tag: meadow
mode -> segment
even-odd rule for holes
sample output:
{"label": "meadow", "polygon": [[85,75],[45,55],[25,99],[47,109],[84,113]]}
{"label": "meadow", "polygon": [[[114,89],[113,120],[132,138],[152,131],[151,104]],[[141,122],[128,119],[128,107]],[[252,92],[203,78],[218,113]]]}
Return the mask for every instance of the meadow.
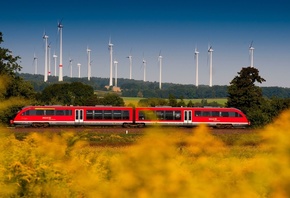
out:
{"label": "meadow", "polygon": [[149,128],[143,134],[109,133],[90,133],[85,130],[76,133],[70,129],[55,133],[37,132],[36,128],[25,134],[14,133],[5,128],[1,128],[0,139],[0,197],[89,197],[136,197],[140,198],[201,197],[290,197],[290,121],[290,111],[286,111],[272,124],[262,129],[248,133],[236,133],[214,134],[204,125],[194,128],[189,132],[185,133],[175,128],[161,128],[157,127]]}
{"label": "meadow", "polygon": [[[144,98],[132,97],[122,97],[124,101],[126,106],[130,105],[128,104],[132,104],[136,106],[137,106],[137,105],[139,101],[140,100]],[[225,105],[227,101],[227,98],[208,98],[210,99],[206,99],[208,103],[215,102],[219,103],[217,104]],[[183,99],[183,100],[186,104],[190,101],[192,101],[194,103],[201,103],[202,99]],[[177,99],[177,101],[180,101],[180,99]]]}

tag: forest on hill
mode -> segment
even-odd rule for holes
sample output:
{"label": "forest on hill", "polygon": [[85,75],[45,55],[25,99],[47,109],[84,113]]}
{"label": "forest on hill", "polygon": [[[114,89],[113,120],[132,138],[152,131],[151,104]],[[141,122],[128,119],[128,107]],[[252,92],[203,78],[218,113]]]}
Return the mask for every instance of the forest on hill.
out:
{"label": "forest on hill", "polygon": [[[195,85],[187,84],[162,83],[162,89],[159,89],[159,82],[143,82],[143,80],[138,80],[118,78],[118,85],[121,89],[121,96],[126,97],[133,97],[156,98],[169,98],[170,94],[178,98],[189,99],[224,98],[228,97],[228,85],[215,85],[211,87],[207,85],[201,85],[197,87]],[[58,83],[58,77],[50,76],[49,75],[48,82],[43,82],[43,75],[37,75],[25,73],[19,73],[17,74],[25,80],[30,82],[33,86],[35,91],[42,92],[44,88],[51,84]],[[92,77],[90,81],[87,80],[87,78],[72,78],[65,76],[63,82],[69,83],[74,82],[80,82],[84,84],[92,86],[94,90],[107,91],[107,88],[105,88],[109,82],[109,78],[104,78]],[[274,86],[276,87],[261,87],[263,96],[267,98],[290,98],[290,88],[286,88],[280,87]]]}

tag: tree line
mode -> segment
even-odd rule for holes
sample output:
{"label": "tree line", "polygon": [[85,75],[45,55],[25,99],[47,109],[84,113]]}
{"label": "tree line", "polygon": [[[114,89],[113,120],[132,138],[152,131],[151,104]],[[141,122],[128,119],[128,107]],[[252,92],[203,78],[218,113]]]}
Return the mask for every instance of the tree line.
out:
{"label": "tree line", "polygon": [[[118,84],[121,88],[123,97],[133,97],[156,98],[161,98],[168,99],[170,95],[174,95],[176,98],[193,99],[223,98],[228,98],[228,85],[215,85],[211,87],[207,85],[200,85],[197,87],[194,85],[189,85],[170,83],[162,83],[162,90],[159,89],[159,82],[143,82],[142,80],[126,79],[120,78],[118,80]],[[48,82],[43,82],[44,76],[39,74],[38,75],[23,73],[16,74],[25,80],[30,82],[34,88],[35,92],[42,92],[44,88],[50,85],[58,82],[58,77],[50,76]],[[73,82],[80,82],[92,86],[94,90],[107,91],[105,87],[109,83],[109,79],[105,78],[91,77],[90,81],[87,80],[87,78],[71,78],[64,75],[64,82],[72,83]],[[279,98],[290,98],[290,88],[278,87],[261,87],[263,97],[270,98],[276,97]]]}

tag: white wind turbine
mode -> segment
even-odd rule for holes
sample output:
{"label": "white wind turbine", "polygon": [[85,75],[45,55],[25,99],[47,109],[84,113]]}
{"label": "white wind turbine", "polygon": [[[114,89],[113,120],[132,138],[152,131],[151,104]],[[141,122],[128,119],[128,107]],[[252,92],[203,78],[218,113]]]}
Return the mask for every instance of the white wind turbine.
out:
{"label": "white wind turbine", "polygon": [[73,59],[70,58],[69,60],[70,66],[70,76],[72,79],[72,65]]}
{"label": "white wind turbine", "polygon": [[33,64],[34,62],[34,73],[36,76],[38,67],[37,62],[38,58],[36,56],[34,52]]}
{"label": "white wind turbine", "polygon": [[80,70],[81,64],[79,63],[77,64],[78,68],[78,78],[80,78]]}
{"label": "white wind turbine", "polygon": [[251,63],[250,61],[250,67],[254,67],[254,52],[253,41],[252,41],[249,47],[250,59]]}
{"label": "white wind turbine", "polygon": [[213,51],[212,46],[210,46],[208,50],[209,55],[209,59],[210,71],[210,77],[209,86],[212,87],[212,53],[214,50]]}
{"label": "white wind turbine", "polygon": [[146,60],[144,59],[144,55],[143,57],[143,61],[142,59],[144,73],[143,76],[143,80],[145,83],[146,79]]}
{"label": "white wind turbine", "polygon": [[59,64],[59,77],[58,81],[63,81],[63,70],[62,55],[62,30],[63,26],[61,22],[62,21],[58,22],[58,27],[57,25],[60,37],[60,49]]}
{"label": "white wind turbine", "polygon": [[49,43],[48,46],[48,76],[52,75],[51,74],[51,71],[50,58],[51,60],[50,56],[50,52],[51,46],[50,48],[51,43]]}
{"label": "white wind turbine", "polygon": [[113,72],[113,44],[111,43],[111,39],[110,37],[108,46],[110,53],[110,77],[109,86],[113,86],[113,82],[112,78]]}
{"label": "white wind turbine", "polygon": [[48,43],[47,45],[48,35],[47,37],[46,33],[44,33],[43,38],[45,41],[45,65],[44,78],[44,82],[47,82],[48,79],[47,74],[47,55]]}
{"label": "white wind turbine", "polygon": [[127,58],[129,59],[129,64],[130,72],[129,79],[132,79],[132,57],[131,52],[130,50],[130,54]]}
{"label": "white wind turbine", "polygon": [[161,78],[162,80],[162,59],[163,57],[161,55],[161,50],[160,50],[158,58],[159,66],[159,71],[160,69],[159,74],[159,89],[161,89],[162,83]]}
{"label": "white wind turbine", "polygon": [[57,62],[56,58],[57,60],[57,56],[54,52],[53,56],[54,62],[54,76],[57,76],[56,72],[57,74]]}
{"label": "white wind turbine", "polygon": [[196,47],[195,49],[195,54],[196,68],[196,87],[198,87],[198,80],[199,82],[198,75],[198,62],[199,64],[198,57],[199,53]]}
{"label": "white wind turbine", "polygon": [[114,62],[115,66],[115,85],[117,88],[117,69],[118,61],[115,60]]}
{"label": "white wind turbine", "polygon": [[91,48],[90,50],[87,46],[87,58],[88,58],[87,62],[88,70],[88,81],[90,81],[91,73],[91,63],[90,56]]}

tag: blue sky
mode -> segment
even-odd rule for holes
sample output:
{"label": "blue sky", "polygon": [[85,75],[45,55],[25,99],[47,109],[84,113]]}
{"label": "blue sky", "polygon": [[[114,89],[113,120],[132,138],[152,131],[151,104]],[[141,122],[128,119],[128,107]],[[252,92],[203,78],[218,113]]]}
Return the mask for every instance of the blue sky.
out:
{"label": "blue sky", "polygon": [[197,46],[199,53],[199,84],[209,85],[209,64],[207,48],[210,44],[214,50],[213,55],[213,85],[228,85],[241,69],[250,65],[249,46],[253,40],[254,52],[254,65],[266,81],[262,86],[273,86],[290,87],[290,2],[285,0],[267,1],[252,0],[234,1],[225,0],[215,1],[210,0],[206,1],[171,1],[159,0],[135,1],[131,0],[117,1],[70,0],[60,1],[43,1],[35,0],[19,1],[14,0],[1,2],[0,29],[4,36],[4,42],[1,46],[8,48],[21,57],[22,73],[34,73],[33,57],[35,52],[38,59],[38,73],[44,74],[44,42],[42,38],[44,30],[49,37],[48,41],[51,45],[51,71],[54,75],[54,63],[52,57],[54,51],[59,57],[59,41],[57,29],[57,22],[62,19],[63,27],[63,75],[70,76],[69,58],[73,59],[73,77],[78,76],[77,63],[81,63],[81,77],[87,77],[87,58],[86,49],[88,45],[91,50],[92,70],[92,77],[98,77],[109,78],[109,58],[108,43],[110,36],[114,47],[114,57],[118,62],[118,78],[129,78],[129,61],[127,57],[130,53],[133,57],[133,79],[143,80],[142,57],[147,61],[147,81],[159,81],[159,72],[158,57],[160,50],[163,58],[162,82],[169,82],[185,84],[195,84],[195,69],[194,50]]}

